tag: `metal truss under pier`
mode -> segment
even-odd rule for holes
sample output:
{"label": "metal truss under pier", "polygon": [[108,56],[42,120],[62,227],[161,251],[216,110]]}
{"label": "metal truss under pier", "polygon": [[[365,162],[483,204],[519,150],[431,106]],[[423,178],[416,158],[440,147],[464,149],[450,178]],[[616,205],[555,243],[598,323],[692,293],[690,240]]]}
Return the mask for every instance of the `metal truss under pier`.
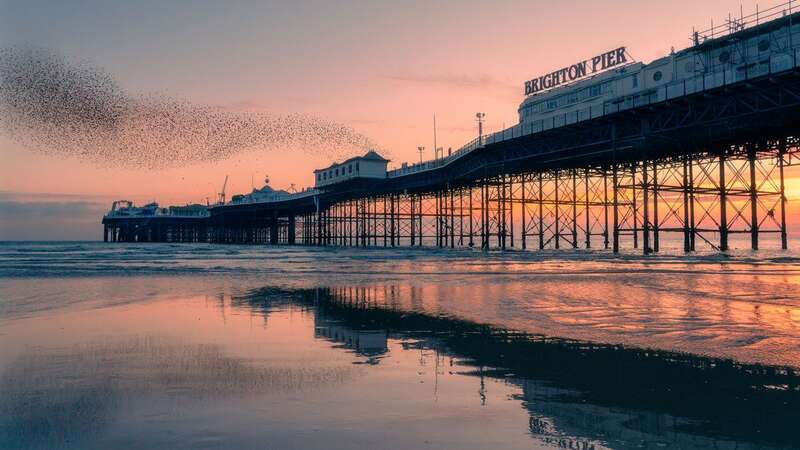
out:
{"label": "metal truss under pier", "polygon": [[700,247],[724,251],[729,249],[731,235],[744,235],[750,248],[758,249],[763,238],[769,238],[787,249],[786,204],[783,174],[796,147],[791,152],[783,141],[761,148],[731,148],[717,154],[691,154],[659,160],[634,161],[609,167],[570,168],[487,177],[470,184],[423,192],[375,195],[337,201],[316,212],[297,216],[298,243],[314,245],[360,246],[421,246],[447,248],[461,247],[538,249],[601,248],[618,251],[622,248],[641,249],[644,253],[657,252],[667,243],[691,252]]}
{"label": "metal truss under pier", "polygon": [[[674,246],[687,252],[704,249],[725,251],[734,246],[757,249],[766,245],[787,249],[785,170],[800,160],[800,72],[793,70],[624,111],[570,125],[486,145],[442,167],[401,177],[376,180],[357,179],[333,185],[316,195],[279,202],[227,205],[210,208],[210,217],[196,223],[191,239],[220,243],[291,244],[338,246],[369,246],[478,247],[484,249],[553,249],[596,248],[616,251],[635,249],[646,254]],[[184,239],[156,233],[158,240]],[[129,229],[122,236],[141,236]]]}
{"label": "metal truss under pier", "polygon": [[204,217],[147,216],[134,216],[128,217],[120,216],[118,217],[104,217],[103,221],[104,229],[104,242],[208,242],[210,238],[208,226],[208,219]]}

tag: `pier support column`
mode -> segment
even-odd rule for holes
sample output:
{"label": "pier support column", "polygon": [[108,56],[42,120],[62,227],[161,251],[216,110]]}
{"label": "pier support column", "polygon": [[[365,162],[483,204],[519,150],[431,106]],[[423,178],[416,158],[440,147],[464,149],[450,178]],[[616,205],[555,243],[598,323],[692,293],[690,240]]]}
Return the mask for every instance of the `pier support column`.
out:
{"label": "pier support column", "polygon": [[415,208],[415,204],[414,195],[410,193],[409,197],[410,207],[409,205],[410,211],[410,219],[409,223],[410,231],[410,246],[414,247],[416,243],[416,227]]}
{"label": "pier support column", "polygon": [[435,231],[436,235],[435,244],[437,248],[443,248],[443,225],[442,221],[443,213],[442,200],[443,196],[441,191],[436,191],[433,196],[434,204],[434,219]]}
{"label": "pier support column", "polygon": [[481,249],[488,249],[488,218],[488,186],[485,180],[483,180],[480,187],[481,191],[481,205],[480,209],[481,215]]}
{"label": "pier support column", "polygon": [[719,157],[719,192],[720,214],[719,230],[720,232],[720,251],[726,251],[729,249],[728,242],[728,231],[727,208],[727,183],[725,177],[726,156],[724,148]]}
{"label": "pier support column", "polygon": [[538,227],[539,249],[542,250],[544,249],[544,208],[543,185],[543,173],[539,171],[538,178]]}
{"label": "pier support column", "polygon": [[618,205],[619,207],[618,198],[618,168],[615,163],[612,168],[612,187],[613,209],[613,222],[612,245],[614,253],[619,253],[619,216]]}
{"label": "pier support column", "polygon": [[323,242],[323,245],[328,246],[332,245],[332,233],[331,220],[332,206],[327,206],[323,213],[323,234],[322,238]]}
{"label": "pier support column", "polygon": [[[642,184],[643,206],[643,220],[642,224],[643,228],[643,253],[646,255],[651,252],[650,241],[650,229],[649,206],[649,193],[650,189],[649,187],[647,159],[645,158],[642,162]],[[635,179],[633,184],[635,185]]]}
{"label": "pier support column", "polygon": [[[458,188],[457,194],[458,196],[458,227],[459,231],[458,235],[457,244],[460,248],[465,246],[465,237],[466,235],[464,219],[465,221],[465,209],[466,209],[464,196],[465,192],[469,192],[468,188],[462,187]],[[455,237],[455,235],[455,227],[453,233]],[[453,206],[455,207],[455,203]]]}
{"label": "pier support column", "polygon": [[[424,244],[425,219],[426,215],[425,210],[425,194],[420,193],[418,200],[418,211],[417,218],[418,222],[417,226],[418,236],[418,246],[422,247]],[[431,214],[427,214],[428,216]]]}
{"label": "pier support column", "polygon": [[590,200],[590,181],[589,170],[587,167],[584,171],[584,203],[585,225],[585,245],[586,249],[591,249],[591,223]]}
{"label": "pier support column", "polygon": [[296,219],[294,215],[290,215],[288,218],[287,233],[287,238],[288,244],[293,245],[296,243]]}
{"label": "pier support column", "polygon": [[272,218],[269,224],[270,234],[270,245],[277,245],[278,243],[279,232],[278,227],[278,220],[277,215],[273,214]]}
{"label": "pier support column", "polygon": [[756,151],[755,146],[750,146],[748,150],[749,176],[749,191],[751,211],[751,246],[752,250],[758,250],[759,246],[758,199],[758,187],[756,183]]}
{"label": "pier support column", "polygon": [[319,246],[323,245],[323,213],[319,208],[316,213],[316,233],[314,241]]}
{"label": "pier support column", "polygon": [[498,203],[498,245],[502,250],[506,250],[506,179],[505,175],[502,175],[499,180],[499,184],[497,185]]}
{"label": "pier support column", "polygon": [[470,248],[474,247],[474,213],[473,204],[474,186],[470,186],[469,189],[469,238],[468,245]]}
{"label": "pier support column", "polygon": [[390,197],[390,220],[391,246],[394,247],[399,244],[399,238],[396,238],[397,231],[396,228],[396,210],[395,201],[396,195],[392,194]]}
{"label": "pier support column", "polygon": [[525,186],[525,174],[522,174],[521,177],[521,245],[523,250],[527,249],[526,248],[526,236],[527,232],[526,227],[526,210],[527,210]]}
{"label": "pier support column", "polygon": [[688,155],[684,155],[683,158],[682,177],[683,191],[683,239],[684,252],[691,252],[690,239],[690,225],[689,210],[689,179],[688,175],[689,169],[689,159]]}
{"label": "pier support column", "polygon": [[450,205],[449,210],[450,218],[449,231],[448,229],[450,240],[450,247],[451,249],[455,247],[455,221],[454,213],[455,209],[454,198],[454,189],[449,187],[450,195]]}
{"label": "pier support column", "polygon": [[690,154],[689,159],[689,165],[688,169],[689,175],[689,216],[690,238],[690,251],[695,251],[696,247],[696,236],[695,205],[695,188],[694,165],[694,158]]}
{"label": "pier support column", "polygon": [[509,199],[507,208],[509,217],[508,222],[509,233],[510,247],[515,247],[514,238],[515,231],[514,220],[514,179],[511,175],[508,178],[509,185],[508,190]]}
{"label": "pier support column", "polygon": [[633,248],[635,249],[639,249],[638,236],[638,203],[636,185],[636,162],[631,163],[631,199],[632,218]]}
{"label": "pier support column", "polygon": [[109,229],[108,225],[104,224],[104,242],[108,242],[109,240]]}
{"label": "pier support column", "polygon": [[658,253],[660,249],[660,229],[659,206],[659,190],[658,163],[653,160],[652,169],[653,171],[652,178],[653,213],[652,229],[653,237],[653,245],[652,252]]}
{"label": "pier support column", "polygon": [[560,174],[558,169],[556,169],[554,175],[554,235],[554,239],[555,249],[560,249],[560,239],[561,237],[560,222],[559,193],[560,186],[559,184]]}
{"label": "pier support column", "polygon": [[575,169],[571,169],[570,173],[572,181],[572,196],[571,200],[572,206],[572,248],[577,250],[578,246],[578,236],[577,213],[577,205],[578,201],[577,196],[577,173]]}
{"label": "pier support column", "polygon": [[785,193],[784,170],[786,154],[786,143],[783,139],[780,144],[779,152],[778,156],[779,172],[780,205],[781,223],[780,222],[781,248],[786,251],[788,247],[786,219],[786,197]]}
{"label": "pier support column", "polygon": [[604,166],[603,171],[603,214],[604,226],[603,230],[604,246],[605,249],[609,249],[610,240],[609,225],[609,213],[608,184],[608,168]]}
{"label": "pier support column", "polygon": [[389,215],[387,211],[388,202],[386,196],[383,196],[382,199],[383,233],[383,246],[388,248],[388,219]]}

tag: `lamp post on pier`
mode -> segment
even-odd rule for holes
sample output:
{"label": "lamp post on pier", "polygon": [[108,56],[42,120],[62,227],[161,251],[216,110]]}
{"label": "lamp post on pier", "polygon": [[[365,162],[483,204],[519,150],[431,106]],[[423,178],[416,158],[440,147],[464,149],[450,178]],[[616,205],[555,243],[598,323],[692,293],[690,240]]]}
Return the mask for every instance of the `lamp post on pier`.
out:
{"label": "lamp post on pier", "polygon": [[478,142],[479,145],[482,145],[483,125],[483,121],[485,117],[485,113],[479,112],[477,113],[476,114],[476,118],[478,122],[479,137]]}

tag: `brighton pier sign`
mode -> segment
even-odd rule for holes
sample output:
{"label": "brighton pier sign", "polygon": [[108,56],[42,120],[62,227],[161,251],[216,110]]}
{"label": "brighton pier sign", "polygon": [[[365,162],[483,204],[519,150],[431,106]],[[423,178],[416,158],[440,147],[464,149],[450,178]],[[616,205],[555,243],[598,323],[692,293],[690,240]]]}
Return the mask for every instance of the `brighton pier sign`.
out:
{"label": "brighton pier sign", "polygon": [[573,81],[614,67],[627,62],[626,53],[626,47],[620,47],[618,48],[601,54],[591,58],[525,82],[525,95],[529,95],[553,88],[565,83]]}

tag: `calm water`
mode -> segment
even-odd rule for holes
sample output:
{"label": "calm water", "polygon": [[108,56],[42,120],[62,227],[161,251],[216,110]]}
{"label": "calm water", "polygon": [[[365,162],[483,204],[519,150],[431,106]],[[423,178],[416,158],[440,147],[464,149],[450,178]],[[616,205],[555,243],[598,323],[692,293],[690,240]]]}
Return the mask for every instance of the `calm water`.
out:
{"label": "calm water", "polygon": [[468,251],[434,251],[232,247],[197,245],[119,245],[71,244],[0,244],[0,448],[762,448],[798,448],[800,415],[800,259],[793,253],[639,257],[601,253],[484,253]]}

